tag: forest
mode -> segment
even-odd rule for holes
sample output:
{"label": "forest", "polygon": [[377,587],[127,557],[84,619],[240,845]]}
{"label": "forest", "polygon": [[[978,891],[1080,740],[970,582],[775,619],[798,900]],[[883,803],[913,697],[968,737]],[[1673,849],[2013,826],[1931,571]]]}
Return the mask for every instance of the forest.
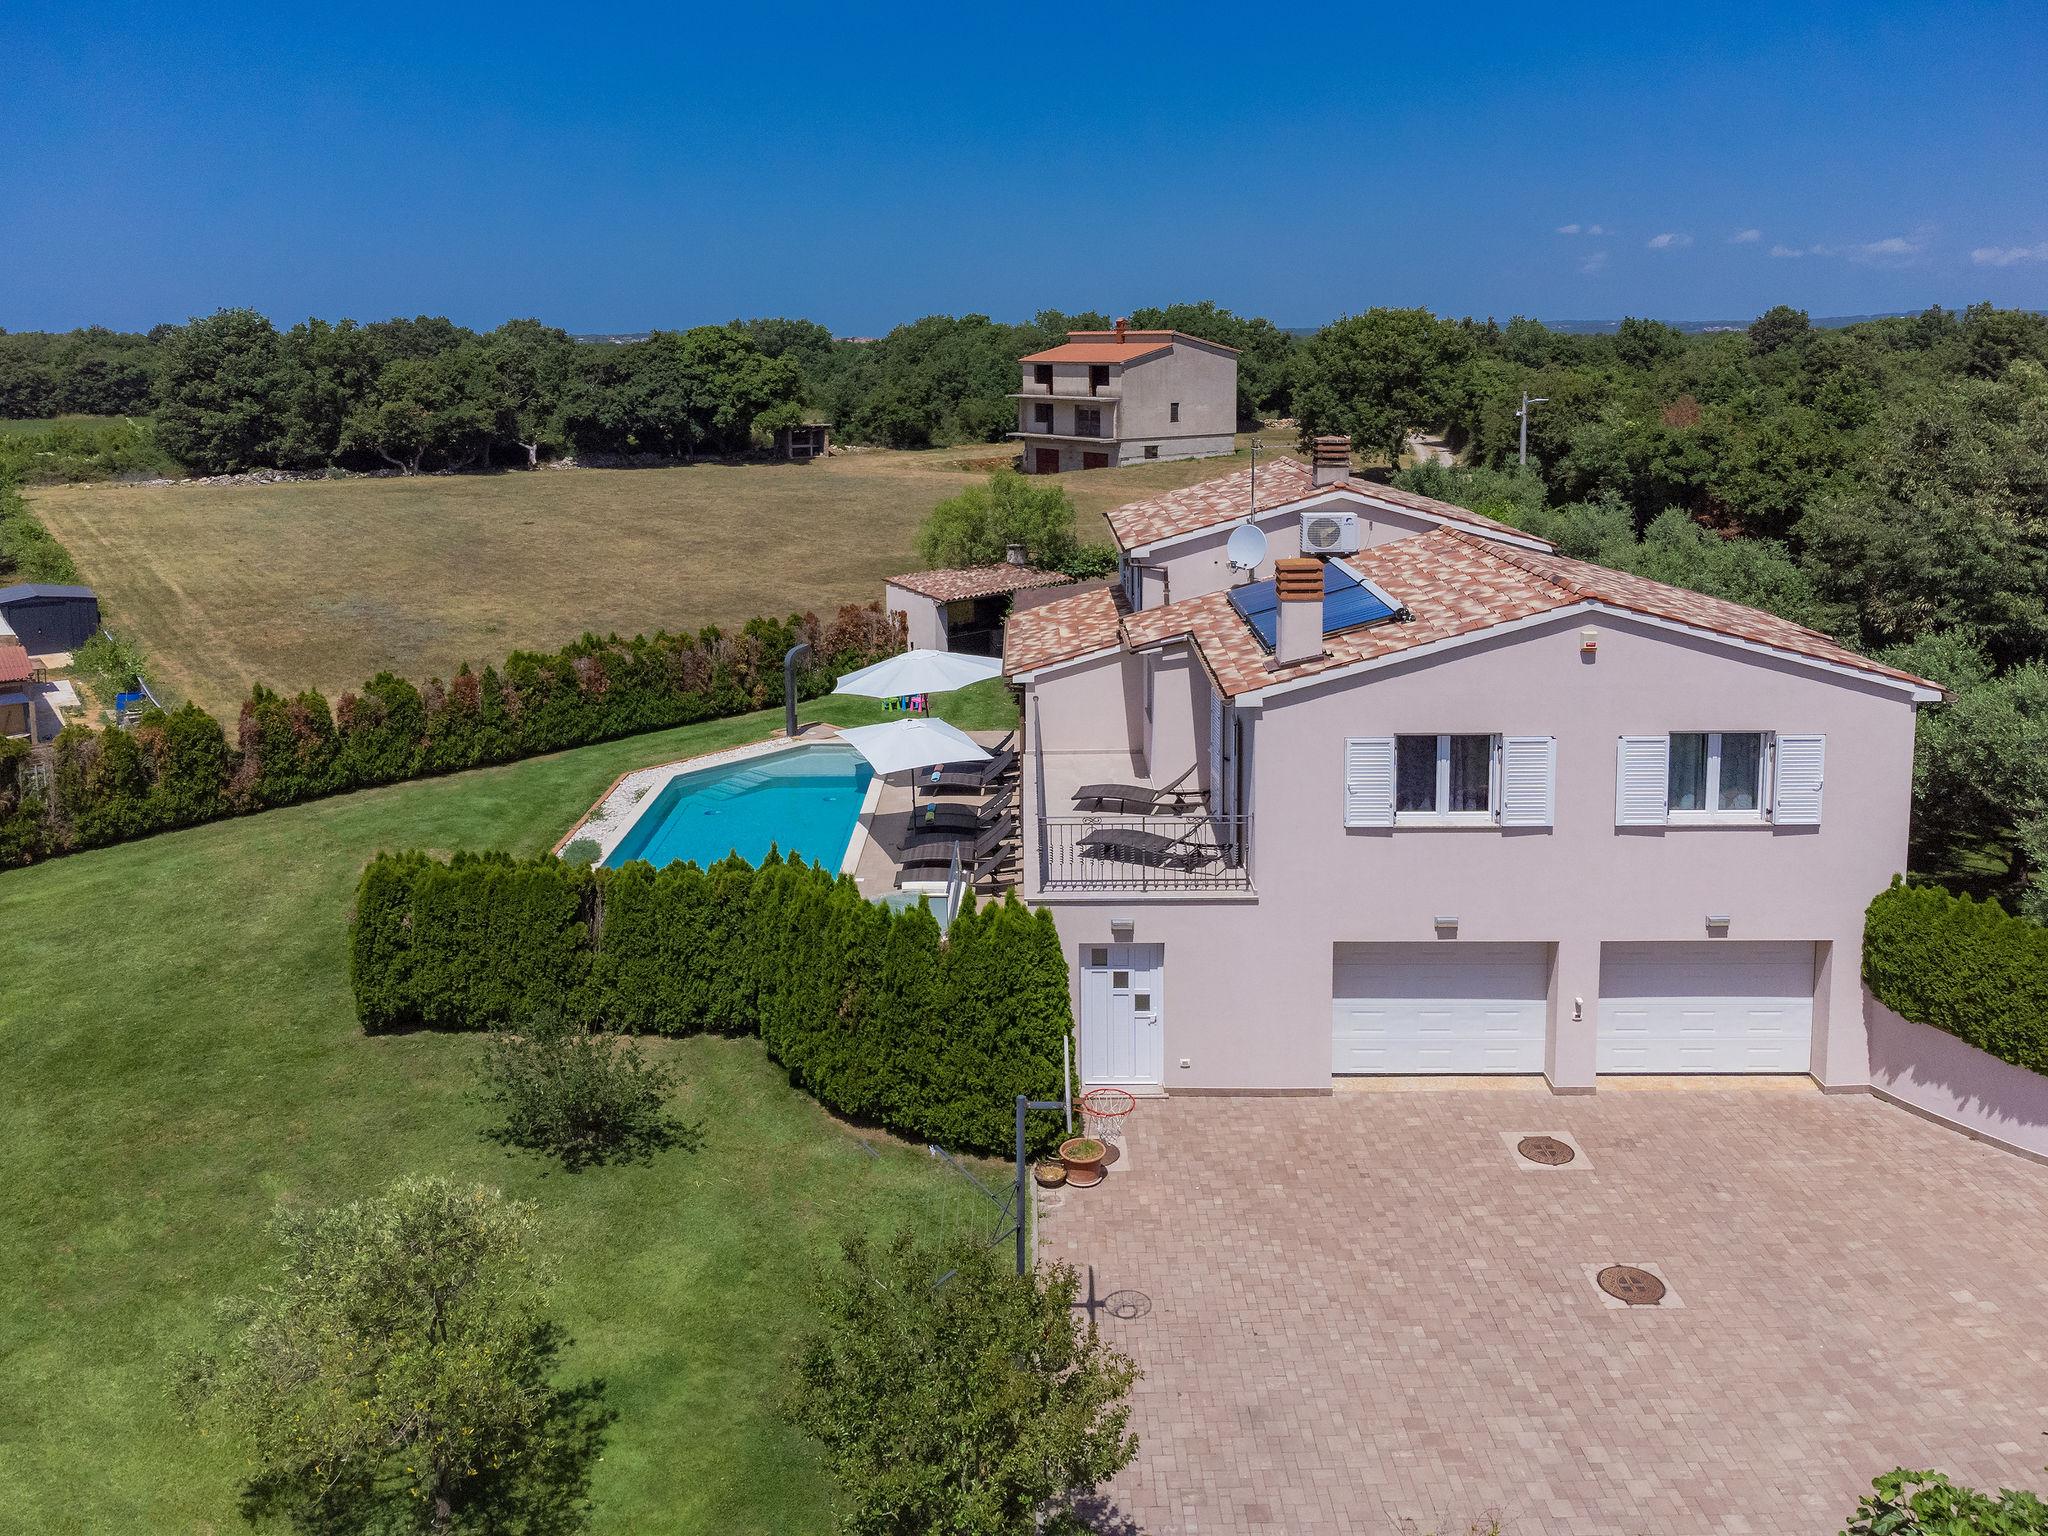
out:
{"label": "forest", "polygon": [[[1336,431],[1414,490],[1474,506],[1554,540],[1564,553],[1767,608],[1944,684],[1955,697],[1923,718],[1916,771],[1915,870],[2048,919],[2048,317],[1982,305],[1826,328],[1783,306],[1743,328],[1692,335],[1650,319],[1626,318],[1612,334],[1570,334],[1531,320],[1446,320],[1419,309],[1367,309],[1304,335],[1206,303],[1134,310],[1133,326],[1176,328],[1240,348],[1240,418],[1280,439]],[[927,316],[874,339],[839,339],[809,320],[762,317],[621,342],[583,342],[532,319],[478,333],[437,317],[277,326],[252,310],[229,310],[146,333],[0,334],[0,419],[100,418],[0,434],[0,476],[26,480],[159,471],[216,474],[253,469],[421,471],[529,467],[570,453],[586,461],[748,455],[778,423],[829,418],[840,441],[905,449],[999,440],[1013,425],[1018,356],[1112,317],[1047,311],[1020,325],[979,316]],[[1443,432],[1460,463],[1396,468],[1408,432]],[[0,529],[0,581],[16,549],[31,531]],[[1518,409],[1531,395],[1527,466],[1520,465]]]}

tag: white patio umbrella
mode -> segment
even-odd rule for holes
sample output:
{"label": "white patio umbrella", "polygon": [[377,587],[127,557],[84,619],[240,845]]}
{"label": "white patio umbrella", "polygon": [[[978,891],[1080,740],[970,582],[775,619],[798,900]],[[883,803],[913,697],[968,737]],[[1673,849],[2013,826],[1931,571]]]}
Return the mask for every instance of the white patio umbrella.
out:
{"label": "white patio umbrella", "polygon": [[951,691],[1002,675],[1001,659],[922,649],[913,649],[837,678],[834,692],[879,698],[894,698]]}
{"label": "white patio umbrella", "polygon": [[992,755],[964,733],[942,721],[926,717],[911,717],[879,724],[841,730],[839,738],[856,748],[879,774],[887,775],[938,765],[985,761]]}

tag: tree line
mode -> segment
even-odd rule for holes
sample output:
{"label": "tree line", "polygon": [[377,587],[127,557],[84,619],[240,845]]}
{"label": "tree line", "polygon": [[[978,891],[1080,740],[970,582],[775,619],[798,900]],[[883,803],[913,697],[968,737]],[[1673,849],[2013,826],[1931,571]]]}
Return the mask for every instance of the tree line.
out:
{"label": "tree line", "polygon": [[[1046,312],[1020,326],[978,317],[929,316],[873,341],[837,340],[816,322],[768,317],[665,333],[623,344],[579,343],[563,330],[522,318],[481,334],[436,316],[360,323],[311,319],[282,330],[254,310],[234,309],[134,336],[97,328],[64,334],[0,333],[0,419],[37,420],[71,414],[150,418],[153,448],[186,473],[394,468],[405,472],[539,463],[562,455],[683,457],[739,454],[765,442],[777,427],[816,416],[833,421],[841,439],[904,449],[998,440],[1013,427],[1018,358],[1081,328],[1108,328],[1110,316]],[[1286,409],[1286,366],[1295,338],[1266,320],[1246,320],[1207,303],[1137,311],[1134,324],[1186,330],[1242,349],[1239,409],[1247,421]],[[127,471],[147,461],[127,435],[95,439],[75,426],[15,451],[16,471],[32,479]]]}

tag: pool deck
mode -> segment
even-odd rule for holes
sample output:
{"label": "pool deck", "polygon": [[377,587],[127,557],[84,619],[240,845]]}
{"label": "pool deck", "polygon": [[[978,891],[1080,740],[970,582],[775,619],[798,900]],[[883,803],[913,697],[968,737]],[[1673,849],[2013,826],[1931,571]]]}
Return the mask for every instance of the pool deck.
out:
{"label": "pool deck", "polygon": [[[551,850],[558,855],[577,838],[590,838],[599,844],[598,863],[609,857],[633,825],[645,801],[658,794],[678,775],[798,748],[832,743],[839,737],[838,727],[821,722],[803,725],[794,743],[778,731],[770,739],[622,773]],[[877,776],[872,779],[841,872],[852,874],[864,896],[878,900],[897,890],[895,856],[912,809],[912,787]],[[1004,739],[1005,731],[968,732],[985,747]],[[943,877],[929,888],[942,895]]]}
{"label": "pool deck", "polygon": [[[864,808],[849,858],[858,887],[869,899],[881,899],[900,888],[896,885],[897,867],[894,850],[900,846],[912,812],[913,792],[911,785],[878,778],[871,782],[869,802]],[[906,888],[943,896],[946,884],[943,875],[929,882],[915,882]],[[1002,731],[967,732],[980,745],[991,747],[1010,733]],[[949,797],[962,804],[971,803],[963,797]],[[805,731],[805,740],[811,739],[812,728]]]}

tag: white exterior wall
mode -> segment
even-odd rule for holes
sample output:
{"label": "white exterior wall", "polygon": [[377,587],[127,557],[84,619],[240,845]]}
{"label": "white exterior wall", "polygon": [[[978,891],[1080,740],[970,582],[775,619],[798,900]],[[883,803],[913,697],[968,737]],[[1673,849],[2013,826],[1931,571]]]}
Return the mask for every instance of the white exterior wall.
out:
{"label": "white exterior wall", "polygon": [[944,614],[944,605],[928,597],[890,583],[885,583],[885,608],[892,614],[902,614],[905,620],[908,646],[914,649],[948,650],[948,631]]}
{"label": "white exterior wall", "polygon": [[[1550,1021],[1545,1072],[1561,1089],[1593,1086],[1602,943],[1707,939],[1706,914],[1728,914],[1730,940],[1806,940],[1818,945],[1812,1071],[1825,1087],[1860,1087],[1870,1080],[1858,963],[1864,906],[1905,864],[1915,709],[1902,692],[1604,615],[1596,660],[1581,659],[1579,614],[1450,654],[1279,697],[1252,715],[1256,758],[1250,862],[1257,896],[1035,895],[1034,828],[1026,819],[1026,896],[1053,909],[1072,966],[1082,945],[1108,943],[1112,916],[1133,921],[1132,941],[1165,945],[1165,1089],[1322,1091],[1330,1085],[1332,948],[1340,942],[1542,943],[1550,959]],[[1495,827],[1346,830],[1342,812],[1345,737],[1440,733],[1550,734],[1558,740],[1555,827],[1505,832]],[[1704,729],[1825,733],[1828,759],[1820,826],[1727,825],[1616,830],[1615,745],[1618,736]],[[1078,698],[1059,700],[1063,740],[1075,740],[1087,709]],[[1456,915],[1456,938],[1438,939],[1435,916]]]}
{"label": "white exterior wall", "polygon": [[[1225,551],[1229,536],[1240,524],[1223,524],[1142,556],[1141,569],[1163,573],[1164,595],[1155,600],[1148,585],[1144,607],[1154,607],[1226,589],[1245,580],[1272,579],[1276,560],[1298,556],[1301,507],[1262,514],[1253,522],[1267,537],[1268,557],[1251,576],[1242,578],[1230,570]],[[1359,514],[1362,547],[1370,548],[1440,526],[1421,516],[1368,506],[1350,497],[1331,502],[1332,506]]]}

